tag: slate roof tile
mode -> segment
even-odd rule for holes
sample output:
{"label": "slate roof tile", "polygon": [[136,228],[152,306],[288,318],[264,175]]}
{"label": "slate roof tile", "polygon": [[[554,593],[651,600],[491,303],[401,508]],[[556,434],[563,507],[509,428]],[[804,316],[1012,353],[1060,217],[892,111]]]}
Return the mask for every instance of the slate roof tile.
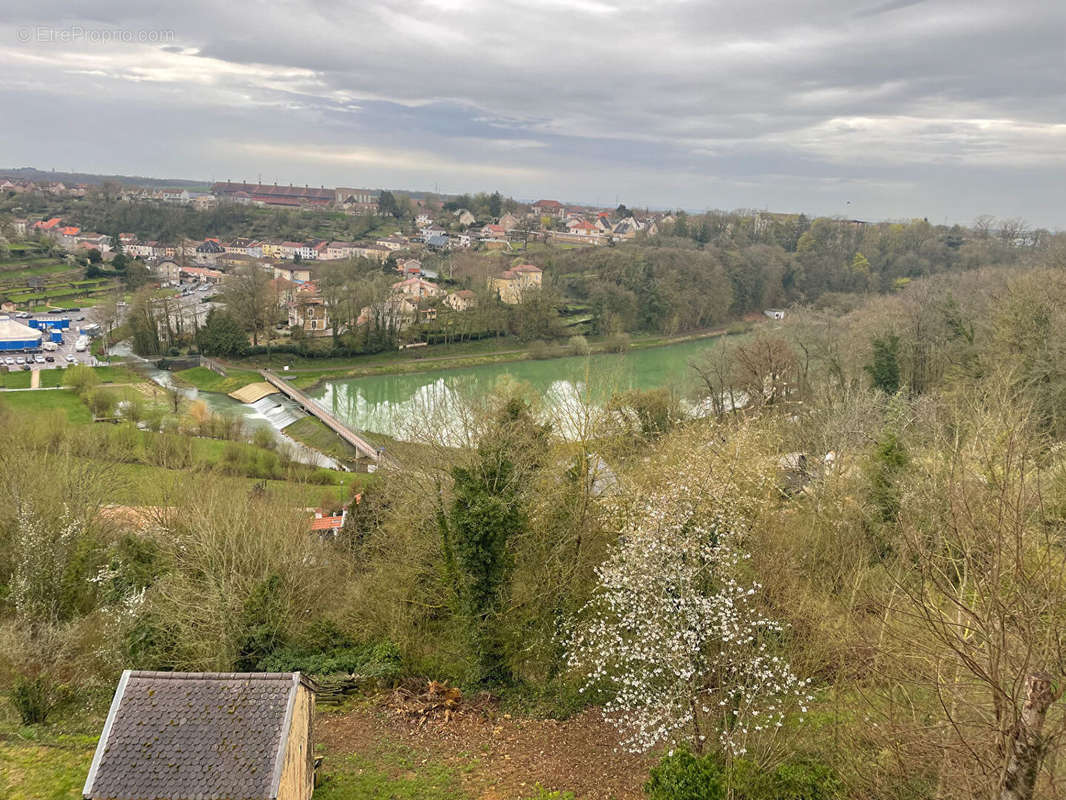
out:
{"label": "slate roof tile", "polygon": [[297,680],[292,673],[182,673],[130,672],[116,707],[86,796],[111,800],[189,799],[216,800],[266,800],[271,794],[275,763],[285,740],[282,732],[291,693],[296,692]]}

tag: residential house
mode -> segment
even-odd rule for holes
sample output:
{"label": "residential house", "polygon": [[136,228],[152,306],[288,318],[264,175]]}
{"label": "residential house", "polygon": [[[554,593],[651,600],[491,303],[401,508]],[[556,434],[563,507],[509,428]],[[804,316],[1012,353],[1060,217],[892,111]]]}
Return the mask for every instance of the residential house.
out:
{"label": "residential house", "polygon": [[531,264],[519,264],[490,279],[489,284],[490,289],[497,294],[501,301],[508,304],[517,304],[521,302],[522,296],[525,291],[532,288],[539,288],[542,284],[543,273],[541,269]]}
{"label": "residential house", "polygon": [[501,216],[497,223],[506,233],[519,227],[519,222],[518,218],[508,212]]}
{"label": "residential house", "polygon": [[261,245],[262,253],[264,257],[283,258],[281,247],[282,243],[280,240],[262,240]]}
{"label": "residential house", "polygon": [[179,273],[182,277],[186,277],[197,281],[215,284],[220,283],[223,277],[223,273],[217,270],[201,267],[194,267],[189,266],[180,268]]}
{"label": "residential house", "polygon": [[161,284],[177,284],[180,280],[181,267],[176,261],[165,259],[149,266],[151,272]]}
{"label": "residential house", "polygon": [[397,235],[391,235],[391,236],[380,238],[375,241],[375,244],[386,248],[391,251],[401,250],[409,246],[409,242],[405,237]]}
{"label": "residential house", "polygon": [[437,285],[418,277],[412,277],[393,284],[391,289],[395,292],[401,293],[406,297],[418,300],[442,296],[446,293]]}
{"label": "residential house", "polygon": [[127,800],[150,797],[159,800],[188,800],[192,798],[241,798],[245,800],[312,800],[316,762],[313,747],[315,684],[299,673],[204,673],[136,671],[127,670],[122,673],[81,792],[86,800]]}
{"label": "residential house", "polygon": [[553,200],[538,200],[532,207],[534,213],[538,216],[546,216],[561,219],[565,217],[566,209],[560,202]]}
{"label": "residential house", "polygon": [[17,218],[13,220],[13,229],[17,237],[25,237],[29,225],[28,220],[21,218]]}
{"label": "residential house", "polygon": [[56,233],[58,237],[57,243],[66,249],[73,250],[77,245],[77,238],[81,231],[80,227],[72,226],[65,226],[57,229]]}
{"label": "residential house", "polygon": [[424,213],[419,213],[415,218],[415,225],[420,228],[431,225],[433,221],[431,215]]}
{"label": "residential house", "polygon": [[132,257],[151,258],[162,256],[163,252],[158,241],[153,240],[146,242],[135,242],[125,246],[126,253]]}
{"label": "residential house", "polygon": [[161,190],[160,197],[164,202],[180,204],[188,204],[191,198],[190,193],[186,190]]}
{"label": "residential house", "polygon": [[45,221],[38,221],[32,226],[35,231],[49,235],[56,231],[61,225],[61,217],[55,217]]}
{"label": "residential house", "polygon": [[448,294],[445,298],[443,302],[455,311],[466,311],[476,307],[477,297],[473,291],[464,289]]}
{"label": "residential house", "polygon": [[361,243],[355,246],[353,252],[355,256],[383,263],[387,260],[392,251],[387,247],[375,244]]}
{"label": "residential house", "polygon": [[583,219],[570,221],[567,225],[568,232],[576,235],[588,237],[595,237],[601,235],[599,230],[596,225]]}
{"label": "residential house", "polygon": [[197,193],[190,193],[191,203],[196,210],[208,210],[216,207],[218,203],[217,197],[209,193],[195,192]]}
{"label": "residential house", "polygon": [[195,247],[194,256],[195,260],[200,263],[211,264],[217,263],[218,256],[225,253],[225,248],[219,243],[217,239],[207,239]]}
{"label": "residential house", "polygon": [[767,309],[762,313],[769,318],[775,320],[783,320],[785,316],[785,311],[782,309]]}
{"label": "residential house", "polygon": [[309,282],[312,278],[312,266],[298,263],[280,263],[273,266],[273,272],[274,278],[282,278],[291,282],[300,283]]}
{"label": "residential house", "polygon": [[322,258],[326,260],[339,260],[351,258],[354,256],[355,243],[349,242],[336,241],[328,243]]}
{"label": "residential house", "polygon": [[327,335],[331,333],[328,311],[325,301],[316,294],[297,290],[288,307],[288,323],[290,327],[297,327],[303,330],[306,335],[315,336]]}
{"label": "residential house", "polygon": [[402,259],[397,262],[397,269],[405,278],[410,277],[420,277],[422,274],[422,263],[416,259]]}
{"label": "residential house", "polygon": [[77,247],[88,249],[96,249],[102,254],[110,251],[110,245],[111,237],[104,234],[89,232],[91,233],[81,233],[76,238]]}
{"label": "residential house", "polygon": [[215,265],[220,268],[233,269],[240,267],[253,265],[259,263],[259,259],[249,254],[248,255],[237,252],[226,252],[217,256],[215,260]]}
{"label": "residential house", "polygon": [[427,247],[432,250],[441,250],[446,249],[449,245],[449,238],[445,233],[429,235],[425,241]]}

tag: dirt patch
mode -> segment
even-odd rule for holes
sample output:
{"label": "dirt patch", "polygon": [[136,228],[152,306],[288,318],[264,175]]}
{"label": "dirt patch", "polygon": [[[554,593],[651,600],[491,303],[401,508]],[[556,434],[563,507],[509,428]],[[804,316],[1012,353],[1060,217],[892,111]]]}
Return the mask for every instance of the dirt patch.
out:
{"label": "dirt patch", "polygon": [[316,738],[325,746],[327,755],[374,752],[385,739],[405,747],[426,758],[456,768],[469,795],[480,800],[516,800],[534,795],[536,784],[550,790],[571,791],[580,800],[637,800],[643,797],[642,786],[655,759],[617,751],[617,733],[594,708],[565,721],[518,718],[502,713],[487,703],[445,714],[411,714],[409,708],[396,708],[394,698],[382,696],[353,711],[320,716]]}

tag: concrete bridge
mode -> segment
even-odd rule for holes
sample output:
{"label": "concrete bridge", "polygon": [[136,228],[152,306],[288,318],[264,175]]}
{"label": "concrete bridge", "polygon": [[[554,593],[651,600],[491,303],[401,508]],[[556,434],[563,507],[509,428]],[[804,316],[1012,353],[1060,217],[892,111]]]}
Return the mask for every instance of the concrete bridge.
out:
{"label": "concrete bridge", "polygon": [[361,458],[366,458],[379,467],[393,464],[391,459],[387,460],[380,450],[360,436],[337,418],[323,408],[320,404],[273,373],[267,370],[259,370],[262,377],[275,388],[299,405],[303,410],[319,419],[345,441],[355,448]]}

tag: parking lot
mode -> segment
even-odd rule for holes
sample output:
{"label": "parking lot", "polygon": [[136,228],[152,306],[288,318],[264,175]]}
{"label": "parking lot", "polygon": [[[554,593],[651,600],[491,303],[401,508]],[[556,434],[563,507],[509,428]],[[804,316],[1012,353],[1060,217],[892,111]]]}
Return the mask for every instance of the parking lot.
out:
{"label": "parking lot", "polygon": [[[15,320],[26,325],[31,319],[46,317],[69,318],[71,327],[63,331],[63,343],[57,343],[56,351],[17,351],[0,353],[0,364],[11,370],[38,370],[64,368],[72,364],[95,366],[99,363],[88,347],[82,352],[75,352],[75,345],[79,336],[78,329],[94,323],[103,325],[103,321],[94,307],[61,311],[10,314]],[[213,285],[193,283],[183,285],[174,289],[184,323],[187,327],[203,325],[209,310],[216,304],[204,301],[218,289]],[[120,323],[127,307],[119,306],[120,318],[116,323]],[[48,340],[46,335],[42,341]]]}
{"label": "parking lot", "polygon": [[[18,314],[11,315],[17,322],[28,324],[30,319],[46,317],[66,318],[70,319],[70,327],[63,331],[63,343],[58,343],[55,352],[42,349],[35,351],[17,351],[0,353],[0,362],[10,370],[25,369],[36,370],[64,368],[73,364],[96,365],[97,361],[88,348],[82,352],[75,352],[75,345],[79,336],[78,329],[99,321],[92,308],[57,312],[35,312],[25,316]],[[42,343],[49,340],[46,334],[42,339]],[[24,363],[19,363],[20,357]],[[38,361],[38,356],[43,362]]]}

